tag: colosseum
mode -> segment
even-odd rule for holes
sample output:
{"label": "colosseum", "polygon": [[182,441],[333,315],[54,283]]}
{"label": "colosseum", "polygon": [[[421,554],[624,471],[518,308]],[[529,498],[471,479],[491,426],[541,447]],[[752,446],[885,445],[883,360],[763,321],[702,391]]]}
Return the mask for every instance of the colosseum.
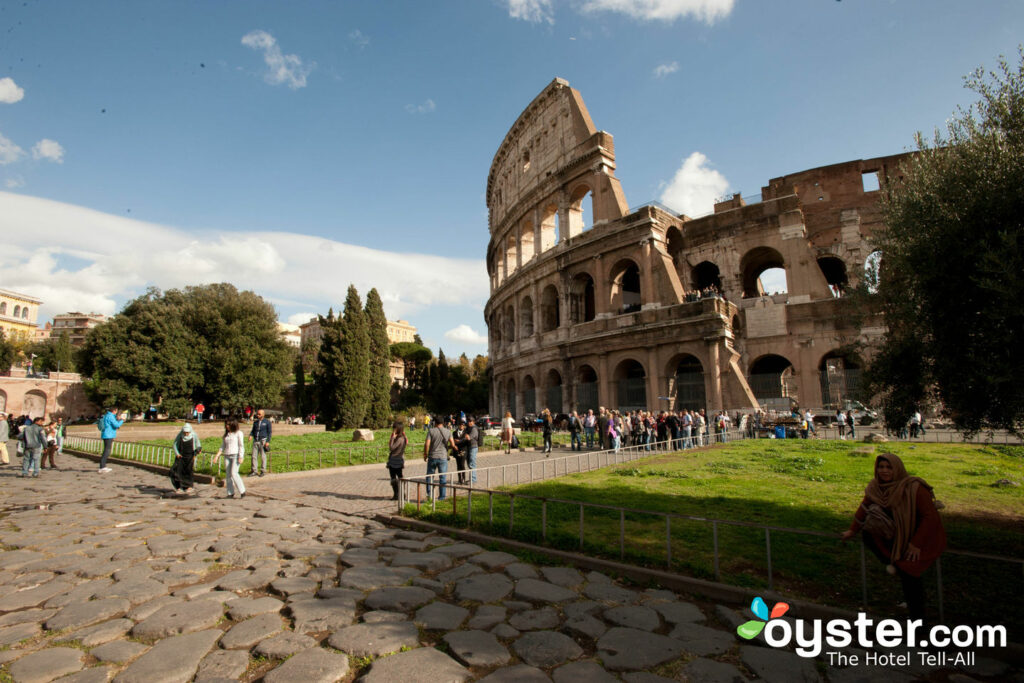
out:
{"label": "colosseum", "polygon": [[[596,129],[578,91],[556,78],[522,111],[495,154],[487,181],[490,239],[486,259],[491,291],[485,310],[493,377],[489,409],[520,416],[546,407],[557,413],[605,406],[622,410],[699,408],[747,411],[792,403],[823,410],[854,396],[862,360],[849,349],[878,337],[882,330],[877,316],[848,316],[841,296],[863,276],[865,265],[875,262],[868,239],[880,226],[878,182],[895,173],[906,154],[842,163],[771,179],[757,202],[748,203],[738,195],[715,204],[713,214],[692,219],[654,203],[630,209],[617,176],[612,135]],[[761,276],[771,269],[786,279],[782,292],[765,292]]]}

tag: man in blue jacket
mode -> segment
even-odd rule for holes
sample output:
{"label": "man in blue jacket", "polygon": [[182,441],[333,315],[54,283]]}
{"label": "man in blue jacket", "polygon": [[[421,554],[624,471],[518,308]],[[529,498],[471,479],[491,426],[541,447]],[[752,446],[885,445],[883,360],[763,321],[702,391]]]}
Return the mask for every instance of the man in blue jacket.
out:
{"label": "man in blue jacket", "polygon": [[117,418],[117,407],[109,407],[103,417],[102,417],[98,426],[101,432],[101,437],[104,443],[103,451],[101,457],[99,471],[101,473],[106,473],[113,470],[106,465],[111,452],[113,442],[116,437],[117,431],[123,424],[123,420]]}
{"label": "man in blue jacket", "polygon": [[267,454],[272,434],[272,422],[265,418],[265,411],[261,409],[257,411],[249,438],[253,440],[250,477],[254,475],[261,476],[269,471]]}

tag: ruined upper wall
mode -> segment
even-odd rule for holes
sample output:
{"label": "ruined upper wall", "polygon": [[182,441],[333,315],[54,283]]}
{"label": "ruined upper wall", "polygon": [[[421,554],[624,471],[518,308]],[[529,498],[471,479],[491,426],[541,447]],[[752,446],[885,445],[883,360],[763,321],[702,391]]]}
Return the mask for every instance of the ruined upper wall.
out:
{"label": "ruined upper wall", "polygon": [[486,200],[490,215],[489,225],[492,233],[503,221],[507,212],[535,188],[544,183],[572,160],[574,150],[591,138],[597,131],[578,91],[571,88],[566,80],[555,78],[525,109],[507,133],[493,160],[488,178]]}

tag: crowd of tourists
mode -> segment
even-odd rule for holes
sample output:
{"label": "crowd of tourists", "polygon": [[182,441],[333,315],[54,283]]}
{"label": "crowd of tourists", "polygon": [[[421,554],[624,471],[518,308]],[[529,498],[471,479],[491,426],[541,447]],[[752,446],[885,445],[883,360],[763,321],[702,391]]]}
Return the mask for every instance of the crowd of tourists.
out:
{"label": "crowd of tourists", "polygon": [[683,301],[687,303],[694,302],[707,298],[720,298],[724,299],[724,297],[716,285],[712,284],[703,288],[689,291],[684,291],[683,297]]}
{"label": "crowd of tourists", "polygon": [[8,449],[8,440],[16,441],[16,454],[22,458],[22,468],[21,477],[38,477],[41,469],[47,469],[47,460],[51,470],[59,469],[56,460],[57,456],[62,453],[65,434],[65,425],[62,417],[50,417],[48,422],[43,416],[33,418],[29,415],[15,416],[0,412],[0,465],[5,466],[10,465],[10,455]]}

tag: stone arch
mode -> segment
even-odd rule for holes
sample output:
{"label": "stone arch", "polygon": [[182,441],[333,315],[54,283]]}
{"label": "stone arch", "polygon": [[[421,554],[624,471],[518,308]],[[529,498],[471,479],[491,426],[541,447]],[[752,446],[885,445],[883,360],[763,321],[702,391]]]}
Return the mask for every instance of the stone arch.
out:
{"label": "stone arch", "polygon": [[666,233],[666,249],[673,262],[677,269],[683,264],[684,260],[682,255],[684,248],[684,240],[681,229],[674,225],[669,227]]}
{"label": "stone arch", "polygon": [[22,312],[22,319],[23,319],[27,320],[29,316],[29,311],[28,307],[23,307]]}
{"label": "stone arch", "polygon": [[845,401],[856,399],[859,395],[862,362],[859,356],[852,352],[841,349],[834,349],[823,355],[818,366],[823,407],[833,409],[841,407]]}
{"label": "stone arch", "polygon": [[553,284],[549,284],[543,289],[541,297],[540,314],[540,324],[541,332],[548,332],[557,329],[560,324],[559,297],[557,287]]}
{"label": "stone arch", "polygon": [[617,313],[627,313],[640,310],[642,303],[641,281],[639,266],[631,259],[627,258],[621,260],[614,265],[610,272],[611,288],[611,295],[610,300],[611,310]]}
{"label": "stone arch", "polygon": [[769,399],[787,397],[796,398],[795,370],[792,363],[786,357],[776,354],[765,354],[751,362],[748,375],[748,384],[757,399]]}
{"label": "stone arch", "polygon": [[503,319],[503,339],[505,343],[511,343],[516,340],[515,327],[515,312],[514,307],[510,304],[506,309]]}
{"label": "stone arch", "polygon": [[519,240],[521,257],[524,264],[534,258],[536,254],[534,240],[534,226],[533,221],[529,218],[524,218],[520,226],[520,238]]}
{"label": "stone arch", "polygon": [[23,398],[23,404],[22,413],[30,416],[33,418],[42,417],[46,415],[47,397],[43,391],[36,389],[27,391]]}
{"label": "stone arch", "polygon": [[580,272],[573,276],[570,287],[570,319],[575,324],[592,321],[596,318],[596,312],[595,286],[593,277],[588,272]]}
{"label": "stone arch", "polygon": [[15,318],[19,318],[21,309],[20,305],[15,305],[13,312],[13,317]]}
{"label": "stone arch", "polygon": [[520,316],[519,335],[521,339],[530,338],[534,333],[534,309],[531,297],[527,295],[522,300],[520,306]]}
{"label": "stone arch", "polygon": [[690,353],[681,353],[672,357],[666,367],[666,374],[670,382],[669,396],[673,401],[672,405],[675,410],[698,410],[706,407],[706,388],[704,371],[702,362],[694,355]]}
{"label": "stone arch", "polygon": [[523,414],[537,414],[536,395],[536,384],[531,374],[524,375],[522,383],[523,403]]}
{"label": "stone arch", "polygon": [[[571,191],[568,212],[568,236],[577,235],[593,227],[594,221],[594,197],[592,189],[589,184],[580,184]],[[590,196],[590,219],[587,221],[586,204],[586,198]]]}
{"label": "stone arch", "polygon": [[582,413],[592,409],[596,413],[599,407],[599,390],[598,386],[599,378],[594,368],[588,364],[583,364],[578,366],[575,372],[576,393],[577,401],[577,410]]}
{"label": "stone arch", "polygon": [[7,313],[7,303],[5,302],[0,302],[0,315],[6,315]]}
{"label": "stone arch", "polygon": [[821,271],[827,282],[834,297],[841,297],[848,287],[848,278],[846,264],[843,260],[835,256],[824,256],[817,259],[817,263]]}
{"label": "stone arch", "polygon": [[564,411],[563,404],[563,398],[562,379],[561,374],[553,368],[548,370],[545,379],[546,392],[545,399],[545,406],[552,412],[553,416]]}
{"label": "stone arch", "polygon": [[517,270],[517,254],[518,246],[514,235],[509,234],[506,238],[505,243],[506,275],[510,275]]}
{"label": "stone arch", "polygon": [[617,364],[613,373],[613,378],[616,388],[617,409],[621,411],[634,410],[647,410],[647,373],[642,363],[632,358],[625,358]]}
{"label": "stone arch", "polygon": [[509,411],[514,419],[517,415],[516,394],[516,386],[514,378],[509,378],[505,384],[506,393],[504,397],[505,403],[505,410]]}
{"label": "stone arch", "polygon": [[720,270],[716,264],[710,261],[705,260],[694,266],[691,271],[691,279],[694,289],[701,291],[709,287],[714,287],[718,292],[722,292],[722,284]]}
{"label": "stone arch", "polygon": [[[780,252],[773,248],[764,246],[751,249],[741,258],[740,269],[742,275],[743,297],[747,298],[758,297],[767,294],[761,280],[762,275],[767,271],[779,269],[785,271],[785,262]],[[788,278],[785,288],[778,291],[788,291]]]}
{"label": "stone arch", "polygon": [[540,248],[542,252],[549,250],[559,242],[561,237],[560,233],[561,229],[557,203],[549,203],[542,208],[541,213],[541,241]]}

